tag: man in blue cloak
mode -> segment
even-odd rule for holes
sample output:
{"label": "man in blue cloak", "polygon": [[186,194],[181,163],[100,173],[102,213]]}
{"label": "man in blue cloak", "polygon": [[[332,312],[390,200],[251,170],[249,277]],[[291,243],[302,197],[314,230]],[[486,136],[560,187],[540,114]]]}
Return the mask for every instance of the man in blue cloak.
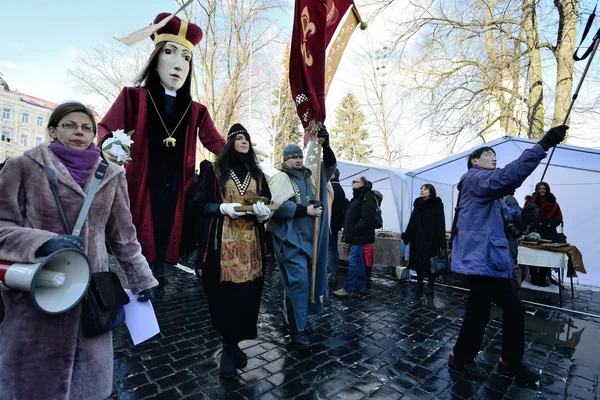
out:
{"label": "man in blue cloak", "polygon": [[[316,148],[318,140],[310,141],[307,153],[308,163],[304,165],[304,156],[300,147],[291,143],[283,149],[283,163],[280,171],[271,177],[268,182],[272,195],[272,202],[280,207],[272,216],[270,223],[273,236],[275,253],[284,289],[284,317],[290,330],[294,346],[300,350],[309,350],[311,343],[307,336],[310,332],[308,326],[308,314],[319,314],[323,307],[323,301],[328,295],[327,274],[327,255],[329,235],[329,212],[327,202],[315,202],[316,182]],[[323,150],[320,184],[320,193],[327,194],[327,183],[337,166],[335,155],[329,145],[329,134],[324,127],[318,134]],[[320,218],[319,223],[315,286],[315,303],[310,303],[311,272],[313,248],[314,218]]]}

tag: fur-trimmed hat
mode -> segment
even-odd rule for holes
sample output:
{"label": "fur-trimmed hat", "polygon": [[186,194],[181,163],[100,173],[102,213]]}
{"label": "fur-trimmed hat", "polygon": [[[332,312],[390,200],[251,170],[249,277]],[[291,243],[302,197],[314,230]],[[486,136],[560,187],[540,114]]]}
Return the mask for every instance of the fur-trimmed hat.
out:
{"label": "fur-trimmed hat", "polygon": [[[195,46],[203,39],[203,32],[200,27],[190,22],[183,21],[175,15],[166,25],[151,35],[150,37],[156,45],[161,42],[173,42],[181,45],[192,51],[194,46]],[[165,12],[158,14],[154,21],[155,25],[172,14],[170,13]]]}
{"label": "fur-trimmed hat", "polygon": [[227,136],[227,140],[228,140],[233,137],[234,137],[238,134],[244,134],[248,136],[250,135],[244,126],[238,123],[234,123],[231,127]]}

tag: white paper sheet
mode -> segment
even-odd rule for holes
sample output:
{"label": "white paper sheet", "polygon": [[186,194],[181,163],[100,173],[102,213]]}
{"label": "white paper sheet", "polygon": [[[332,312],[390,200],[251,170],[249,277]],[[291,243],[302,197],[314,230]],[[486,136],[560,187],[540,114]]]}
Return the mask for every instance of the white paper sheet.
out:
{"label": "white paper sheet", "polygon": [[128,289],[125,290],[130,299],[130,302],[124,306],[125,314],[125,323],[130,333],[134,346],[149,339],[159,333],[160,329],[156,317],[151,301],[143,302],[137,301],[137,295],[135,295]]}

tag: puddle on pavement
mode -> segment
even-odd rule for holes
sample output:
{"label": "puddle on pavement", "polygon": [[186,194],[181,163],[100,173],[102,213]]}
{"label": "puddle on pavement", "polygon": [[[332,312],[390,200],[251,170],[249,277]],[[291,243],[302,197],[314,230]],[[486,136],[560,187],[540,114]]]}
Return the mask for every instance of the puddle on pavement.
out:
{"label": "puddle on pavement", "polygon": [[[527,312],[525,318],[525,328],[532,331],[531,339],[550,346],[563,346],[570,349],[570,360],[574,363],[596,369],[600,370],[600,338],[599,321],[576,318],[571,317],[565,314],[550,313],[542,309],[535,309],[534,313]],[[497,307],[492,307],[491,320],[497,319],[501,321],[502,310]],[[527,311],[531,311],[530,307]]]}

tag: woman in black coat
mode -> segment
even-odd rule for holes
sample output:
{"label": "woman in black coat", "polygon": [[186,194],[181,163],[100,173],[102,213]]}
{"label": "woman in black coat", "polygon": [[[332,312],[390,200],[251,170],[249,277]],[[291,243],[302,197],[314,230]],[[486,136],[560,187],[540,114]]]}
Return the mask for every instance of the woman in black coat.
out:
{"label": "woman in black coat", "polygon": [[264,175],[258,166],[248,133],[242,125],[234,124],[229,133],[226,144],[213,165],[208,167],[193,203],[197,217],[203,217],[205,225],[204,244],[199,247],[204,253],[198,255],[197,265],[202,268],[202,284],[207,297],[213,327],[222,335],[223,349],[220,366],[220,374],[222,378],[234,377],[237,368],[244,368],[247,363],[247,357],[238,345],[239,341],[257,338],[257,321],[264,282],[263,273],[265,248],[264,237],[264,223],[270,218],[270,212],[264,203],[253,204],[253,212],[239,212],[234,209],[250,198],[261,196],[270,201],[271,195]]}
{"label": "woman in black coat", "polygon": [[405,244],[410,244],[409,268],[417,272],[418,284],[416,291],[423,292],[423,278],[426,273],[428,276],[428,283],[425,294],[433,294],[434,288],[434,278],[430,274],[430,267],[429,263],[430,257],[436,256],[444,241],[445,237],[445,221],[443,204],[440,198],[436,196],[436,192],[434,186],[430,184],[424,184],[420,190],[420,197],[415,200],[413,204],[414,208],[408,225],[406,231],[402,234],[402,238]]}

